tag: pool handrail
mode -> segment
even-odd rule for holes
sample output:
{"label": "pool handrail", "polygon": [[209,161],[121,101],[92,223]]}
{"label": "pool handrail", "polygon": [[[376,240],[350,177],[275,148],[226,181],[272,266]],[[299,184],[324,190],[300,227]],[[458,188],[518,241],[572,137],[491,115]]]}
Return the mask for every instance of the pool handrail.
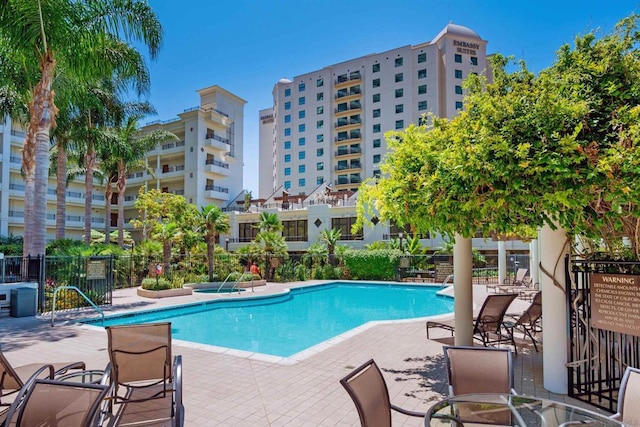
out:
{"label": "pool handrail", "polygon": [[216,292],[220,292],[220,291],[227,282],[232,275],[234,273],[229,273],[228,275],[222,283],[218,288]]}
{"label": "pool handrail", "polygon": [[58,291],[62,289],[69,289],[77,291],[94,309],[100,313],[102,320],[102,324],[104,327],[104,318],[105,318],[103,310],[98,307],[90,298],[88,298],[86,294],[81,291],[78,287],[69,285],[62,285],[64,286],[59,286],[55,288],[53,295],[53,299],[51,315],[51,326],[54,327],[54,321],[56,305],[56,299]]}

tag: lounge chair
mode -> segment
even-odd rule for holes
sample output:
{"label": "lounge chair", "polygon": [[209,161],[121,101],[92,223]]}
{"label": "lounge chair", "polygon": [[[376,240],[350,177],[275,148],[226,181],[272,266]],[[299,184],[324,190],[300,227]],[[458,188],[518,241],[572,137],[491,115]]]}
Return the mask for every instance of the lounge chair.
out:
{"label": "lounge chair", "polygon": [[2,398],[18,392],[25,384],[28,379],[38,372],[38,378],[46,378],[53,379],[59,375],[65,374],[67,371],[76,369],[85,370],[85,362],[74,362],[52,363],[47,364],[43,363],[36,363],[13,367],[0,350],[0,407],[10,405],[2,403]]}
{"label": "lounge chair", "polygon": [[495,393],[516,394],[514,387],[514,377],[511,350],[481,347],[459,346],[444,346],[443,350],[449,386],[449,393],[452,397],[457,395],[477,393]]}
{"label": "lounge chair", "polygon": [[537,353],[538,351],[537,343],[538,342],[534,335],[541,331],[542,303],[542,292],[538,291],[533,297],[533,299],[529,307],[520,315],[507,314],[506,317],[512,318],[516,322],[506,321],[504,323],[506,328],[513,330],[517,330],[522,332],[526,340],[528,336],[531,340]]}
{"label": "lounge chair", "polygon": [[182,425],[184,410],[182,404],[182,357],[177,355],[172,361],[171,352],[172,343],[171,336],[171,324],[167,322],[162,323],[142,324],[107,327],[110,363],[107,370],[110,375],[110,381],[113,386],[113,402],[122,404],[116,416],[119,420],[118,425],[125,425],[130,413],[148,410],[144,403],[154,399],[166,400],[167,404],[163,405],[159,402],[157,410],[151,411],[144,418],[157,417],[154,421],[171,418],[173,425]]}
{"label": "lounge chair", "polygon": [[[503,322],[506,311],[510,305],[517,296],[517,294],[495,294],[487,296],[478,314],[474,319],[474,324],[473,333],[474,339],[481,341],[484,346],[492,345],[507,342],[515,346],[512,333],[510,329],[504,327]],[[450,331],[453,337],[455,330],[454,319],[447,321],[426,321],[427,338],[430,339],[429,330],[432,328],[440,328]]]}
{"label": "lounge chair", "polygon": [[109,390],[109,386],[105,384],[88,384],[42,379],[32,377],[19,392],[6,415],[5,426],[67,426],[90,427],[102,425],[103,413],[99,410],[102,408]]}
{"label": "lounge chair", "polygon": [[622,379],[618,395],[618,402],[617,413],[610,417],[622,422],[626,425],[633,426],[640,425],[640,407],[637,403],[640,398],[640,369],[631,367],[627,367]]}
{"label": "lounge chair", "polygon": [[339,381],[349,394],[357,408],[361,424],[364,427],[374,426],[379,427],[387,427],[391,426],[391,410],[410,416],[424,418],[426,414],[420,412],[410,411],[390,403],[388,391],[383,375],[372,358]]}
{"label": "lounge chair", "polygon": [[486,284],[486,289],[488,293],[490,289],[495,293],[501,291],[500,287],[507,286],[523,286],[524,284],[523,282],[529,271],[527,268],[519,268],[516,272],[515,276],[513,280],[509,279],[505,279],[503,283],[493,284]]}

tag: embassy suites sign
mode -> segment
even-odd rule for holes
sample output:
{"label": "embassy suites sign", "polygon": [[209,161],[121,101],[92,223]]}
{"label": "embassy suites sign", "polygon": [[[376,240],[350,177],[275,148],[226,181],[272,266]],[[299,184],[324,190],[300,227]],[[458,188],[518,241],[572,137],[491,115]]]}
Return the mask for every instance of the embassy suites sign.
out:
{"label": "embassy suites sign", "polygon": [[640,275],[629,275],[598,273],[590,273],[591,318],[592,327],[636,336],[640,336]]}
{"label": "embassy suites sign", "polygon": [[453,44],[456,48],[456,52],[464,54],[477,55],[477,51],[480,47],[480,45],[476,43],[471,43],[463,41],[457,40],[453,40]]}

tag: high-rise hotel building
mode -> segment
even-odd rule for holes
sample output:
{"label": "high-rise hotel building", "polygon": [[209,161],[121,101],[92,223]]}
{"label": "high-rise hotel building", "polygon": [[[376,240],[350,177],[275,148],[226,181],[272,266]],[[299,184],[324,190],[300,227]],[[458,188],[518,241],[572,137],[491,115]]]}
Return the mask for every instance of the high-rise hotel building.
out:
{"label": "high-rise hotel building", "polygon": [[463,94],[462,82],[469,73],[483,73],[486,69],[486,41],[469,28],[450,23],[430,42],[400,47],[383,53],[372,54],[333,65],[295,77],[278,81],[273,90],[273,107],[260,111],[260,132],[259,197],[264,199],[281,190],[293,195],[310,194],[319,185],[328,182],[334,191],[355,191],[364,178],[380,175],[380,164],[387,150],[385,131],[406,129],[411,123],[418,123],[421,116],[429,112],[441,117],[452,117],[462,108]]}

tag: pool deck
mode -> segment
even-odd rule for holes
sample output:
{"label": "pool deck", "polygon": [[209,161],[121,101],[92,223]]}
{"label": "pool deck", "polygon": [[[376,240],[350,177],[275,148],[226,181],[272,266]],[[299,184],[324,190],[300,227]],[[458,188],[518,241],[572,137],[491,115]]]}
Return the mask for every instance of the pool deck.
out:
{"label": "pool deck", "polygon": [[[425,411],[437,400],[445,397],[447,385],[441,346],[448,338],[447,331],[433,330],[433,340],[426,340],[425,320],[378,324],[361,330],[345,339],[337,340],[297,359],[270,358],[236,351],[229,351],[175,341],[172,354],[183,356],[185,426],[359,426],[357,412],[349,396],[339,383],[339,379],[372,357],[383,371],[393,403],[411,410]],[[7,358],[16,366],[28,363],[85,360],[88,369],[103,369],[108,361],[106,332],[102,329],[73,323],[78,313],[56,315],[56,327],[50,327],[50,317],[11,318],[4,314],[0,317],[0,345]],[[562,401],[597,411],[592,407],[563,395],[548,392],[542,385],[542,353],[536,353],[530,343],[517,340],[519,354],[514,357],[516,389],[519,393]],[[105,312],[113,314],[214,299],[231,299],[239,294],[210,295],[205,294],[157,299],[139,298],[133,288],[113,292],[113,306]],[[270,284],[244,292],[241,296],[275,294],[300,284]],[[424,426],[421,419],[394,414],[393,421],[396,426]],[[484,286],[474,286],[474,301],[479,307],[487,294]],[[508,312],[520,313],[528,306],[527,302],[516,300]]]}

